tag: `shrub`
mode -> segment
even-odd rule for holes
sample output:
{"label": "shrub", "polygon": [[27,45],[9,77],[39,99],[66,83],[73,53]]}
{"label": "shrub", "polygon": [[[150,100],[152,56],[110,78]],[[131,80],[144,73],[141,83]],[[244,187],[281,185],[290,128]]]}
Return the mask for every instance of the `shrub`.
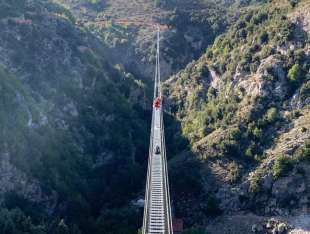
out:
{"label": "shrub", "polygon": [[306,143],[306,146],[303,148],[302,153],[304,158],[308,161],[310,161],[310,142]]}
{"label": "shrub", "polygon": [[238,36],[241,38],[245,39],[247,36],[247,31],[244,29],[240,29],[242,30],[238,31]]}
{"label": "shrub", "polygon": [[262,130],[256,127],[255,128],[253,132],[253,136],[257,139],[260,139],[262,136]]}
{"label": "shrub", "polygon": [[290,5],[293,7],[294,7],[298,4],[298,0],[289,0]]}
{"label": "shrub", "polygon": [[259,24],[263,22],[268,19],[268,17],[267,13],[263,12],[264,13],[260,13],[255,16],[251,19],[251,23],[254,24],[258,25]]}
{"label": "shrub", "polygon": [[302,100],[305,100],[310,97],[310,81],[309,81],[305,83],[301,86],[300,92],[300,96]]}
{"label": "shrub", "polygon": [[252,177],[250,181],[250,184],[249,188],[250,192],[254,193],[258,193],[260,191],[261,187],[261,174],[260,172],[256,172]]}
{"label": "shrub", "polygon": [[253,156],[252,147],[248,147],[250,148],[247,148],[245,152],[245,156],[250,157],[248,158],[253,158]]}
{"label": "shrub", "polygon": [[241,29],[246,27],[246,22],[243,20],[242,20],[238,22],[236,26],[237,29]]}
{"label": "shrub", "polygon": [[268,45],[267,45],[263,47],[260,54],[260,59],[263,59],[273,54],[274,54],[274,48],[273,48]]}
{"label": "shrub", "polygon": [[297,149],[294,154],[294,158],[297,160],[305,160],[310,161],[310,141],[307,141],[305,144]]}
{"label": "shrub", "polygon": [[273,166],[273,176],[276,178],[278,178],[287,174],[292,168],[292,167],[294,160],[291,158],[287,156],[281,155],[276,160]]}
{"label": "shrub", "polygon": [[239,168],[237,164],[238,163],[233,162],[229,164],[228,169],[228,176],[227,174],[230,183],[235,183],[238,179],[240,177],[240,173]]}
{"label": "shrub", "polygon": [[268,122],[271,123],[275,122],[277,120],[278,116],[278,112],[277,108],[273,107],[269,109],[268,110],[266,114],[266,117],[265,117]]}
{"label": "shrub", "polygon": [[288,77],[289,81],[293,82],[294,83],[298,82],[300,78],[301,74],[301,69],[299,64],[294,64],[290,69],[288,73]]}
{"label": "shrub", "polygon": [[260,44],[264,44],[268,42],[269,36],[267,32],[263,32],[260,36],[259,38],[259,42]]}

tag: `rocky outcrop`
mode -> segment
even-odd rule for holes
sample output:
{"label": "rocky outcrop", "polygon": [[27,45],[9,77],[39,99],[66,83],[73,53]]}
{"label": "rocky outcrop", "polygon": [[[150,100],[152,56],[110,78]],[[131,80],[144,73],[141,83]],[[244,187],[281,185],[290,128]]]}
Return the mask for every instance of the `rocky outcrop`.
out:
{"label": "rocky outcrop", "polygon": [[[248,74],[241,71],[238,72],[234,75],[233,84],[236,84],[236,86],[245,90],[247,95],[253,97],[267,97],[274,96],[282,99],[287,95],[286,75],[283,66],[283,61],[277,56],[270,56],[263,60],[262,60],[255,74]],[[276,80],[275,82],[270,82],[267,77],[270,75],[274,76]]]}
{"label": "rocky outcrop", "polygon": [[276,217],[278,216],[270,217],[266,217],[260,216],[250,213],[246,214],[242,213],[238,213],[234,215],[228,215],[215,219],[212,223],[208,225],[206,229],[209,233],[216,234],[238,234],[243,233],[249,234],[253,233],[262,234],[308,234],[310,229],[309,224],[309,215],[303,214],[298,216]]}
{"label": "rocky outcrop", "polygon": [[252,227],[252,231],[253,233],[268,234],[287,234],[292,228],[293,227],[284,222],[276,219],[275,218],[271,218],[269,219],[257,224],[253,224]]}

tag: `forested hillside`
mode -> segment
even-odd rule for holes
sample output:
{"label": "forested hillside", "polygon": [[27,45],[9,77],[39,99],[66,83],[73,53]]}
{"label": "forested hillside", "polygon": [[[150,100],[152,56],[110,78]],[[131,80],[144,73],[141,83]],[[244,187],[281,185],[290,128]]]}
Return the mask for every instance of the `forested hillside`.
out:
{"label": "forested hillside", "polygon": [[[218,37],[214,43],[200,59],[190,64],[181,72],[166,82],[166,94],[169,99],[167,108],[181,123],[182,133],[190,140],[193,152],[203,165],[200,171],[204,184],[202,194],[212,194],[218,205],[217,209],[225,215],[231,215],[240,226],[233,229],[234,233],[244,232],[249,233],[252,229],[244,215],[253,214],[257,215],[251,223],[258,223],[257,233],[263,228],[262,216],[268,217],[275,216],[290,217],[301,213],[309,208],[309,162],[310,138],[309,125],[310,121],[309,110],[309,77],[310,60],[309,53],[309,33],[307,13],[310,6],[308,0],[297,3],[285,1],[276,1],[271,3],[245,8],[236,22],[226,33]],[[216,232],[210,225],[211,233],[223,233],[223,230]],[[201,204],[208,202],[202,199]],[[194,203],[198,201],[190,200]]]}
{"label": "forested hillside", "polygon": [[148,114],[138,104],[138,100],[143,99],[143,88],[140,83],[119,68],[110,63],[105,51],[105,45],[95,37],[85,28],[76,26],[72,14],[61,6],[45,1],[22,1],[1,1],[0,54],[0,82],[1,98],[0,117],[1,133],[0,137],[1,173],[1,201],[2,205],[0,227],[1,233],[100,233],[114,229],[113,224],[116,218],[124,219],[124,224],[117,226],[119,233],[135,233],[139,226],[138,219],[139,211],[129,206],[130,200],[135,198],[144,184],[145,159],[147,150],[148,125]]}
{"label": "forested hillside", "polygon": [[310,96],[310,49],[309,45],[310,21],[310,0],[190,0],[0,0],[0,233],[7,234],[31,233],[114,234],[137,233],[142,224],[142,209],[136,201],[144,196],[148,151],[155,55],[155,26],[159,23],[161,31],[161,68],[164,85],[165,126],[173,216],[184,221],[184,234],[201,233],[206,234],[228,233],[295,233],[309,230],[310,158]]}
{"label": "forested hillside", "polygon": [[194,59],[198,59],[205,51],[207,47],[215,38],[220,33],[224,31],[234,14],[232,9],[228,8],[225,1],[186,1],[182,0],[169,2],[168,6],[164,1],[154,1],[150,0],[136,1],[113,0],[90,2],[92,1],[66,0],[53,0],[69,8],[70,8],[80,23],[89,28],[92,33],[101,37],[104,42],[108,44],[109,48],[107,52],[113,62],[122,64],[126,70],[147,83],[153,75],[154,51],[154,30],[157,23],[161,24],[162,36],[161,58],[162,77],[167,78],[172,74],[176,73]]}

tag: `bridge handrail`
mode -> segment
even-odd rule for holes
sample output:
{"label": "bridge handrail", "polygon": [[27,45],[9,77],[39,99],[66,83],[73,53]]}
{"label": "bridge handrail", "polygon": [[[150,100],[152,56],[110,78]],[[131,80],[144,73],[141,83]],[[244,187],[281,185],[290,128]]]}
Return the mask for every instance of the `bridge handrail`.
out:
{"label": "bridge handrail", "polygon": [[164,174],[164,175],[166,186],[165,185],[166,191],[166,197],[167,215],[168,234],[173,234],[172,220],[171,213],[170,195],[169,186],[169,181],[167,163],[166,153],[165,138],[164,125],[163,116],[163,112],[161,107],[161,120],[162,142],[163,151],[162,149],[163,154]]}
{"label": "bridge handrail", "polygon": [[145,201],[144,204],[144,211],[142,233],[145,234],[146,234],[147,220],[148,214],[148,210],[149,195],[148,191],[150,186],[151,180],[149,179],[151,171],[151,165],[153,149],[153,133],[154,119],[154,115],[155,113],[153,108],[152,114],[152,118],[150,138],[149,154],[148,159],[148,165],[146,183]]}

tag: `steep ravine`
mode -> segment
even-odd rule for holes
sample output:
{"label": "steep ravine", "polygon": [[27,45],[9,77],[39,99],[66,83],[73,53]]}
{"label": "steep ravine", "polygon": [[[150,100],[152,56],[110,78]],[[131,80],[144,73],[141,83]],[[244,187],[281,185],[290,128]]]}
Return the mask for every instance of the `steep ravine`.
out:
{"label": "steep ravine", "polygon": [[[310,183],[309,164],[310,113],[309,80],[310,59],[309,38],[309,0],[249,1],[193,1],[191,5],[188,0],[158,1],[156,7],[149,1],[27,0],[3,1],[0,5],[0,229],[13,234],[25,233],[120,234],[136,233],[141,226],[142,210],[134,202],[143,196],[148,149],[151,99],[150,94],[153,74],[154,31],[152,27],[118,24],[117,20],[132,16],[161,23],[164,27],[161,43],[165,101],[165,127],[169,164],[169,174],[174,217],[184,220],[184,233],[238,233],[304,233],[309,230]],[[95,24],[98,18],[107,20],[107,24]]]}

